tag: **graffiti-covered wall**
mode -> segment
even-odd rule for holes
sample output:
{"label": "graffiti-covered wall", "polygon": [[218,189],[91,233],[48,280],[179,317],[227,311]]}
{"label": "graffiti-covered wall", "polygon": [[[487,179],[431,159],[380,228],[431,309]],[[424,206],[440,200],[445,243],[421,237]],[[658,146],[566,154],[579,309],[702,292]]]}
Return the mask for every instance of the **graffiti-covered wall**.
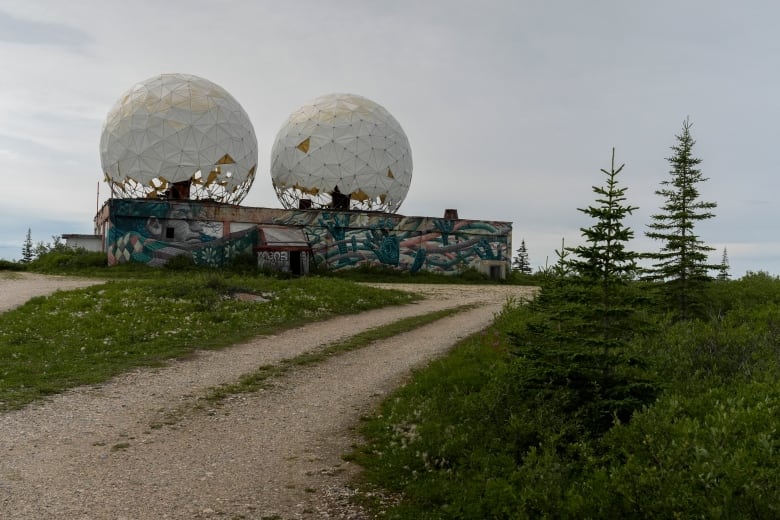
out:
{"label": "graffiti-covered wall", "polygon": [[[194,201],[153,201],[126,199],[112,199],[107,202],[97,219],[98,231],[102,231],[105,237],[109,265],[128,262],[138,262],[156,266],[163,265],[173,257],[184,255],[191,257],[197,264],[219,267],[228,263],[239,254],[253,254],[257,243],[257,227],[253,225],[240,227],[234,231],[226,227],[225,222],[215,219],[205,204]],[[101,226],[101,220],[107,220],[108,225]]]}
{"label": "graffiti-covered wall", "polygon": [[294,210],[244,207],[200,201],[159,201],[124,199],[113,199],[108,201],[96,218],[96,230],[105,236],[109,265],[130,261],[160,265],[177,255],[190,255],[197,264],[216,266],[224,265],[240,254],[286,249],[284,243],[264,244],[263,226],[284,226],[301,231],[309,248],[306,256],[317,266],[328,269],[344,269],[366,264],[378,265],[416,272],[422,270],[452,274],[471,268],[485,271],[499,267],[503,274],[510,270],[512,224],[508,222],[424,217],[410,217],[394,214],[315,210]]}

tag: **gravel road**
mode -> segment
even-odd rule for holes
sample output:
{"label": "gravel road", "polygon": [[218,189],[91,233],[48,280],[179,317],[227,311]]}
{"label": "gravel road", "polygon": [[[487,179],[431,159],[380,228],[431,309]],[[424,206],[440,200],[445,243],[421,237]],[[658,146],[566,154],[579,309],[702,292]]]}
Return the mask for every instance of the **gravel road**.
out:
{"label": "gravel road", "polygon": [[[348,503],[348,482],[358,469],[340,458],[358,440],[353,427],[417,367],[451,348],[457,340],[487,327],[508,297],[528,297],[530,288],[511,286],[398,285],[391,287],[424,293],[427,299],[409,305],[366,312],[356,316],[341,317],[262,337],[218,351],[204,351],[187,360],[172,362],[164,368],[137,370],[95,387],[81,387],[18,411],[0,414],[0,519],[181,519],[204,518],[224,519],[369,518],[359,508]],[[476,308],[306,368],[298,369],[276,380],[272,388],[233,397],[214,409],[196,408],[197,400],[208,388],[233,381],[261,365],[275,363],[382,324],[466,303],[478,303]],[[0,310],[5,310],[33,296],[94,281],[23,275],[20,279],[0,276]]]}

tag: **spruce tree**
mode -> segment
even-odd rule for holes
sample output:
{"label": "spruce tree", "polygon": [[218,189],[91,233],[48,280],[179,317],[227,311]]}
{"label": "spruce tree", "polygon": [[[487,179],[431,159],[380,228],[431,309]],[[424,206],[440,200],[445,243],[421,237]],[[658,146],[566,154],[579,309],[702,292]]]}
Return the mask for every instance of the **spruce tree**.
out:
{"label": "spruce tree", "polygon": [[724,246],[721,262],[718,271],[717,279],[721,281],[725,281],[730,279],[730,266],[728,257],[727,248]]}
{"label": "spruce tree", "polygon": [[524,239],[522,239],[519,247],[516,252],[517,253],[513,261],[513,269],[523,274],[531,274],[532,270],[529,259],[528,253]]}
{"label": "spruce tree", "polygon": [[618,188],[617,175],[624,169],[624,164],[615,169],[615,153],[613,147],[611,167],[609,171],[600,169],[607,176],[606,185],[601,187],[592,186],[598,205],[577,209],[592,218],[595,222],[589,228],[579,228],[587,244],[569,250],[578,257],[570,261],[574,271],[600,287],[607,302],[613,287],[617,284],[622,284],[636,273],[638,254],[625,247],[634,235],[633,230],[623,224],[624,219],[638,207],[626,205],[626,187]]}
{"label": "spruce tree", "polygon": [[31,230],[29,227],[23,244],[22,251],[22,256],[21,263],[30,263],[34,259],[33,246],[31,235]]}
{"label": "spruce tree", "polygon": [[664,198],[660,213],[654,215],[645,236],[662,242],[660,252],[644,255],[655,262],[647,271],[646,279],[663,282],[663,294],[672,308],[676,310],[680,318],[685,319],[693,316],[702,290],[701,282],[709,279],[708,271],[719,267],[708,263],[708,253],[714,250],[700,239],[695,230],[695,224],[715,216],[711,211],[718,204],[700,200],[698,184],[707,180],[698,167],[702,160],[692,155],[695,141],[691,135],[691,123],[686,117],[681,135],[676,135],[677,143],[671,147],[673,155],[667,159],[671,167],[670,178],[661,182],[662,187],[654,193]]}
{"label": "spruce tree", "polygon": [[512,335],[517,353],[520,357],[518,378],[529,392],[551,402],[559,403],[560,412],[583,426],[583,432],[599,434],[610,428],[616,416],[622,421],[628,421],[633,411],[653,398],[655,391],[652,386],[633,377],[624,359],[625,348],[635,329],[634,311],[637,301],[631,282],[637,268],[638,254],[628,249],[628,243],[633,237],[633,231],[624,224],[624,219],[637,208],[626,203],[626,188],[618,187],[617,176],[624,167],[615,168],[613,148],[611,168],[600,170],[607,176],[605,186],[593,187],[597,204],[579,210],[593,219],[591,226],[580,229],[586,244],[572,248],[560,247],[557,266],[548,270],[540,293],[529,306],[529,313],[524,329]]}
{"label": "spruce tree", "polygon": [[625,218],[638,208],[626,203],[626,187],[618,187],[617,176],[624,168],[624,163],[615,169],[615,152],[613,147],[610,170],[600,169],[606,176],[605,186],[593,186],[597,205],[577,209],[593,219],[592,226],[579,229],[587,244],[569,250],[576,256],[570,262],[572,270],[581,278],[583,283],[594,291],[593,299],[586,308],[596,336],[591,340],[601,345],[605,356],[611,347],[620,346],[631,330],[629,317],[633,313],[631,305],[626,302],[623,289],[636,273],[639,254],[629,249],[627,245],[634,236],[633,230],[624,224]]}

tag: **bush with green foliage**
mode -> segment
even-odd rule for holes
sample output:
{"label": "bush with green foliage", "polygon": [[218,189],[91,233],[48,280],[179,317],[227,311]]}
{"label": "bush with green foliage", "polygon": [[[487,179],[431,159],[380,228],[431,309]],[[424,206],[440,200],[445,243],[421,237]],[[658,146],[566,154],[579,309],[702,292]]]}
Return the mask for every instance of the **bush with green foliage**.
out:
{"label": "bush with green foliage", "polygon": [[[508,353],[516,348],[509,338],[535,321],[535,307],[508,306],[490,329],[463,342],[450,355],[417,374],[410,384],[386,400],[378,414],[365,423],[366,444],[354,456],[366,469],[364,487],[390,491],[401,500],[385,514],[385,518],[775,518],[780,504],[780,475],[773,462],[780,444],[780,280],[763,273],[753,273],[739,280],[706,285],[707,319],[678,321],[650,305],[639,309],[652,327],[647,334],[642,328],[623,349],[625,362],[614,374],[631,383],[648,382],[659,397],[647,400],[626,419],[615,413],[609,426],[585,421],[590,396],[562,381],[540,389],[545,366],[522,355],[516,358]],[[569,360],[571,381],[577,380],[582,360],[575,357]],[[646,292],[646,283],[631,282],[627,287]],[[562,373],[561,365],[554,365],[553,379]]]}
{"label": "bush with green foliage", "polygon": [[617,426],[604,438],[602,450],[606,454],[584,479],[583,487],[598,491],[602,501],[590,500],[582,516],[606,518],[776,518],[780,509],[780,478],[775,459],[780,449],[780,385],[777,381],[758,381],[710,387],[697,394],[667,394],[652,407],[634,417],[630,424]]}
{"label": "bush with green foliage", "polygon": [[73,272],[86,269],[107,267],[107,258],[105,253],[101,252],[89,252],[83,249],[60,248],[50,250],[39,255],[27,265],[30,270],[47,273],[66,272]]}
{"label": "bush with green foliage", "polygon": [[0,259],[0,271],[6,270],[9,271],[20,271],[25,269],[24,265],[20,263]]}
{"label": "bush with green foliage", "polygon": [[167,261],[163,266],[165,269],[175,271],[185,271],[189,270],[200,269],[201,267],[197,266],[194,260],[190,255],[186,254],[182,254],[173,257],[167,260]]}

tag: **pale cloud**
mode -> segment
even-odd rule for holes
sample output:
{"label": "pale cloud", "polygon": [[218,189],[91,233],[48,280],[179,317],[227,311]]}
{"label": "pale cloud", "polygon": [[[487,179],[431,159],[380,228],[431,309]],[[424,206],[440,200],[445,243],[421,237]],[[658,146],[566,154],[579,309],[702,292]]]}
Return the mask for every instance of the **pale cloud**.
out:
{"label": "pale cloud", "polygon": [[[83,222],[78,232],[91,232],[97,182],[101,181],[98,146],[103,118],[122,92],[137,82],[163,72],[194,73],[222,85],[246,108],[258,135],[261,171],[244,204],[279,207],[268,174],[270,150],[278,128],[290,113],[310,99],[331,92],[354,92],[382,104],[399,120],[409,138],[415,165],[410,192],[400,210],[402,214],[441,215],[446,208],[457,207],[462,217],[514,221],[514,249],[524,237],[534,265],[542,265],[563,238],[574,246],[588,219],[575,209],[593,201],[591,186],[602,183],[600,168],[608,167],[612,146],[618,163],[627,163],[620,182],[628,188],[629,202],[641,207],[629,221],[636,233],[635,248],[649,251],[659,246],[643,237],[647,223],[662,201],[652,193],[668,175],[667,155],[684,118],[690,114],[707,184],[701,188],[704,199],[717,201],[716,218],[700,227],[703,240],[728,247],[734,272],[763,269],[780,274],[774,225],[780,211],[773,202],[780,183],[775,174],[775,128],[780,108],[774,101],[780,77],[771,65],[780,48],[780,37],[774,27],[780,8],[770,3],[739,4],[708,0],[640,3],[606,0],[584,4],[521,0],[390,2],[336,0],[332,2],[205,1],[127,2],[89,0],[74,2],[0,0],[0,63],[0,162],[4,193],[29,193],[10,202],[19,223],[39,216],[51,222]],[[0,242],[23,238],[27,225],[0,228]]]}
{"label": "pale cloud", "polygon": [[0,41],[36,45],[61,45],[77,47],[89,42],[90,38],[86,33],[73,27],[57,23],[42,22],[16,17],[0,9]]}

